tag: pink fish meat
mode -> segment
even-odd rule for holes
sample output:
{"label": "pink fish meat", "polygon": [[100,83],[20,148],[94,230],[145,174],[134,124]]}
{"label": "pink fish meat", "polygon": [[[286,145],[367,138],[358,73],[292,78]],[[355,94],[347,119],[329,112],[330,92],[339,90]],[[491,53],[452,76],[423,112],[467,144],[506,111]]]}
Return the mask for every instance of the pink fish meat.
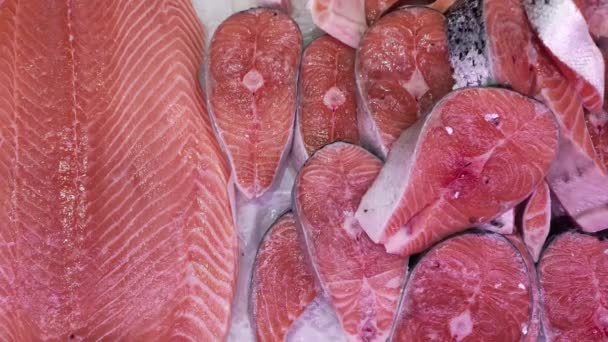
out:
{"label": "pink fish meat", "polygon": [[381,161],[362,148],[354,145],[338,142],[326,146],[314,154],[304,166],[298,175],[294,189],[294,204],[296,215],[300,223],[312,265],[323,289],[335,309],[342,326],[350,341],[385,341],[389,334],[396,313],[402,287],[405,281],[408,259],[386,253],[380,245],[374,244],[356,224],[354,220],[354,213],[363,194],[377,175],[381,166]]}
{"label": "pink fish meat", "polygon": [[508,90],[488,88],[466,88],[452,92],[443,98],[426,118],[404,132],[396,143],[385,165],[371,187],[364,195],[355,217],[373,241],[384,244],[389,253],[409,255],[421,252],[444,237],[472,226],[488,222],[523,201],[545,176],[556,154],[558,134],[556,122],[548,108],[538,102]]}
{"label": "pink fish meat", "polygon": [[402,312],[393,337],[393,341],[519,341],[526,340],[532,321],[534,285],[524,257],[507,239],[499,235],[490,233],[473,234],[469,233],[456,236],[439,244],[426,253],[412,271],[405,290]]}
{"label": "pink fish meat", "polygon": [[297,80],[302,46],[302,36],[295,22],[280,10],[263,8],[258,8],[234,14],[223,22],[216,31],[211,42],[209,64],[206,76],[206,84],[210,113],[213,119],[218,136],[224,147],[234,174],[237,187],[248,198],[257,198],[264,194],[273,184],[290,150],[296,109]]}
{"label": "pink fish meat", "polygon": [[138,0],[96,1],[28,1],[0,0],[0,221],[0,341],[70,341],[74,340],[141,341],[182,339],[204,341],[222,340],[227,336],[237,272],[237,240],[230,203],[229,169],[213,133],[197,75],[203,62],[203,32],[190,1]]}
{"label": "pink fish meat", "polygon": [[356,68],[357,84],[360,96],[358,122],[361,134],[362,144],[381,157],[386,158],[391,147],[402,131],[414,124],[418,119],[425,115],[438,100],[450,91],[453,85],[452,70],[448,60],[446,28],[446,21],[443,15],[436,11],[421,7],[412,7],[395,11],[386,15],[367,31],[358,50]]}

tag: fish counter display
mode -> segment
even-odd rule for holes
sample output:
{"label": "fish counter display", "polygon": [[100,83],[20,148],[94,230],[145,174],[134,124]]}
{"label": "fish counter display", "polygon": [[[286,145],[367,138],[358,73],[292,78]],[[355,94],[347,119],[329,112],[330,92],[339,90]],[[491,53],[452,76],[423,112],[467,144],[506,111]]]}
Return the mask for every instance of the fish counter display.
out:
{"label": "fish counter display", "polygon": [[608,111],[608,0],[113,0],[0,0],[0,341],[291,341],[606,341],[608,337]]}

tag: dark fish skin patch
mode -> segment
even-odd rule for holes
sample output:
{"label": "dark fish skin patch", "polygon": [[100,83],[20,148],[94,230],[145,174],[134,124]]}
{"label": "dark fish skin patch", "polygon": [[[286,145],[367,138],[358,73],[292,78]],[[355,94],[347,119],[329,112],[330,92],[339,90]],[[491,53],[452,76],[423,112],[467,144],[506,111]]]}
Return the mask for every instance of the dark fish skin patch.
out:
{"label": "dark fish skin patch", "polygon": [[483,86],[491,82],[490,75],[488,55],[487,51],[486,32],[483,11],[483,1],[479,0],[466,0],[453,7],[447,14],[448,45],[450,62],[454,70],[454,78],[456,82],[456,87]]}

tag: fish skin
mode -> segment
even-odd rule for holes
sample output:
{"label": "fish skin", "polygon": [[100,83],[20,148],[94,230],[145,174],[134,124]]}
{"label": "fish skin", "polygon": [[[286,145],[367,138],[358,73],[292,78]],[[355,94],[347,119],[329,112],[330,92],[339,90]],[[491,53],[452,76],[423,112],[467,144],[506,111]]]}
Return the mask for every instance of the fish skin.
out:
{"label": "fish skin", "polygon": [[0,153],[0,216],[8,220],[0,222],[0,302],[9,304],[0,307],[0,339],[11,341],[50,340],[166,340],[179,337],[197,340],[223,340],[227,334],[236,277],[237,242],[231,210],[229,170],[213,133],[196,75],[203,60],[203,33],[189,1],[6,1],[0,5],[0,116],[2,141]]}

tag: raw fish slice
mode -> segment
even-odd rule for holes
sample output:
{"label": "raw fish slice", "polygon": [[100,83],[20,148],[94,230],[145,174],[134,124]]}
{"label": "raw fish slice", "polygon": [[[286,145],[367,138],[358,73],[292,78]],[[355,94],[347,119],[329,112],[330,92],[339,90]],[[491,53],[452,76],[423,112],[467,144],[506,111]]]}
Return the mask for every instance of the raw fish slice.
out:
{"label": "raw fish slice", "polygon": [[367,28],[366,21],[364,0],[310,0],[310,10],[312,14],[313,22],[320,28],[328,34],[349,46],[356,49],[363,34]]}
{"label": "raw fish slice", "polygon": [[404,301],[393,339],[395,341],[520,341],[525,339],[531,326],[533,307],[533,286],[526,261],[514,246],[505,238],[499,235],[490,233],[470,233],[454,237],[441,243],[426,253],[412,271],[405,290]]}
{"label": "raw fish slice", "polygon": [[512,209],[507,211],[503,214],[496,218],[486,223],[479,226],[480,229],[505,235],[509,235],[514,233],[515,225],[514,226],[515,216],[515,211],[516,210]]}
{"label": "raw fish slice", "polygon": [[534,71],[531,67],[531,45],[532,33],[521,0],[462,0],[451,7],[447,14],[450,61],[454,69],[454,76],[457,87],[497,85],[507,86],[523,94],[530,94],[534,88]]}
{"label": "raw fish slice", "polygon": [[330,36],[325,35],[312,42],[306,49],[303,56],[300,74],[299,102],[292,156],[298,168],[318,149],[332,142],[341,141],[357,144],[359,140],[359,135],[357,127],[357,116],[356,89],[354,73],[355,50],[347,46]]}
{"label": "raw fish slice", "polygon": [[543,54],[543,50],[539,47],[536,66],[539,91],[539,96],[555,115],[560,127],[560,136],[559,149],[556,160],[551,166],[547,179],[551,189],[563,207],[584,231],[593,232],[608,228],[608,175],[604,166],[596,153],[586,125],[581,101],[571,84],[557,69],[549,58]]}
{"label": "raw fish slice", "polygon": [[444,237],[472,226],[489,222],[525,199],[543,179],[556,154],[558,135],[557,125],[550,111],[540,103],[509,90],[488,88],[466,88],[452,92],[444,97],[424,120],[404,132],[395,145],[385,165],[371,187],[364,195],[355,217],[373,241],[384,244],[388,252],[409,255],[421,252]]}
{"label": "raw fish slice", "polygon": [[348,339],[352,341],[385,341],[389,334],[396,313],[402,287],[405,281],[408,259],[387,254],[380,245],[375,245],[354,222],[353,216],[361,197],[377,175],[381,167],[381,162],[367,151],[354,145],[339,142],[328,145],[315,153],[304,166],[298,175],[294,189],[294,206],[306,243],[311,261],[320,283],[336,312]]}
{"label": "raw fish slice", "polygon": [[594,43],[583,15],[573,0],[553,0],[549,1],[523,0],[530,23],[534,28],[543,44],[557,60],[558,66],[561,70],[573,84],[585,107],[593,113],[598,113],[602,110],[604,93],[604,74],[605,68],[601,52]]}
{"label": "raw fish slice", "polygon": [[541,251],[548,236],[550,231],[551,215],[551,199],[549,187],[546,182],[542,182],[532,194],[524,208],[521,226],[521,232],[526,246],[535,263],[538,262]]}
{"label": "raw fish slice", "polygon": [[358,52],[356,66],[356,75],[360,98],[358,123],[363,145],[385,159],[393,143],[399,136],[403,130],[411,126],[421,117],[428,112],[434,103],[451,90],[453,83],[451,76],[452,72],[448,61],[445,19],[439,12],[421,7],[403,9],[387,14],[366,32]]}
{"label": "raw fish slice", "polygon": [[0,341],[164,341],[176,339],[203,341],[224,340],[228,332],[237,271],[237,240],[230,203],[229,168],[214,136],[197,77],[203,58],[203,32],[189,1],[129,0],[105,1],[26,1],[0,0],[0,231]]}
{"label": "raw fish slice", "polygon": [[605,341],[608,336],[608,274],[608,240],[574,232],[567,232],[556,237],[543,253],[538,266],[538,271],[541,289],[541,298],[542,318],[546,341]]}
{"label": "raw fish slice", "polygon": [[318,294],[313,273],[305,257],[305,253],[300,242],[293,214],[287,213],[280,218],[269,230],[261,244],[256,258],[252,281],[251,301],[252,305],[252,320],[256,328],[257,341],[283,341],[293,323],[313,301]]}
{"label": "raw fish slice", "polygon": [[210,49],[210,58],[206,81],[210,113],[213,119],[218,136],[223,145],[231,165],[237,187],[247,198],[257,198],[264,194],[272,185],[290,150],[296,109],[297,81],[302,45],[302,37],[295,23],[281,11],[277,10],[258,8],[234,14],[221,24],[214,34]]}

